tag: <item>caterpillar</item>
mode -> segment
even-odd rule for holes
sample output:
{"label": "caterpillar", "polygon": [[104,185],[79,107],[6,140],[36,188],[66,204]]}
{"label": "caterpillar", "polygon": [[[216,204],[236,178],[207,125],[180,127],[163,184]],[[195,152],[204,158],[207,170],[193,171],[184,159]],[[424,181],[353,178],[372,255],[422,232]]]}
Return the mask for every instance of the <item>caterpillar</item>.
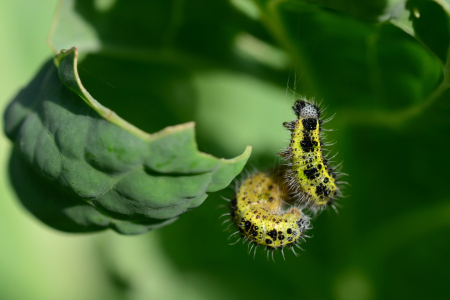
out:
{"label": "caterpillar", "polygon": [[321,116],[322,112],[316,104],[303,99],[296,101],[292,108],[297,118],[290,122],[282,123],[291,133],[290,145],[278,154],[289,161],[288,168],[285,174],[287,184],[298,200],[303,205],[312,209],[316,212],[321,210],[330,205],[335,209],[334,202],[342,194],[340,190],[339,184],[344,183],[337,180],[337,177],[345,174],[335,171],[339,166],[335,167],[331,167],[324,147],[332,145],[332,143],[324,143],[322,136],[323,129],[322,125],[332,119],[332,117],[322,121]]}
{"label": "caterpillar", "polygon": [[283,169],[272,173],[258,172],[249,177],[238,186],[229,206],[231,218],[239,231],[232,233],[241,235],[237,242],[243,237],[244,241],[248,241],[252,246],[249,252],[255,246],[255,255],[257,247],[261,246],[268,250],[272,250],[281,249],[284,257],[283,248],[290,247],[296,256],[297,255],[293,247],[304,241],[305,231],[311,228],[310,222],[310,218],[306,215],[295,205],[289,205],[290,197],[288,189],[283,178],[284,174]]}

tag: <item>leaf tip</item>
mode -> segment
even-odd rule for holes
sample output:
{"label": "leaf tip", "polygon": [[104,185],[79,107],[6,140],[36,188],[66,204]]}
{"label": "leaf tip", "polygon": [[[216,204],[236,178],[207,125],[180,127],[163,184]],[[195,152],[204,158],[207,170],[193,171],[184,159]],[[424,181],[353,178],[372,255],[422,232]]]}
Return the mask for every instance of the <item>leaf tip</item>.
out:
{"label": "leaf tip", "polygon": [[228,159],[222,158],[221,160],[225,163],[229,164],[233,164],[240,160],[248,160],[249,156],[250,157],[252,150],[252,146],[248,145],[247,146],[243,153],[238,156],[234,157],[235,158]]}

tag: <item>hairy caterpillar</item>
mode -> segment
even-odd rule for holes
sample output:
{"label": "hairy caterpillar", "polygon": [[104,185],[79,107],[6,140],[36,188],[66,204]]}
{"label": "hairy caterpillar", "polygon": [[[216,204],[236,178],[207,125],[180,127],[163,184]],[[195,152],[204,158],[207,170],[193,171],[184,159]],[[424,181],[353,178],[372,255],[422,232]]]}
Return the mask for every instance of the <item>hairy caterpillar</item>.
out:
{"label": "hairy caterpillar", "polygon": [[322,112],[317,105],[306,100],[302,99],[295,102],[293,109],[297,117],[294,121],[282,123],[284,127],[291,131],[291,138],[290,145],[284,150],[277,154],[289,160],[288,169],[285,175],[287,183],[292,193],[293,191],[300,203],[315,210],[321,210],[328,205],[332,205],[338,196],[343,196],[338,185],[343,182],[337,181],[337,176],[344,174],[336,171],[336,167],[330,167],[324,147],[332,144],[330,143],[324,143],[322,138],[323,124],[331,120],[332,117],[323,121],[320,117]]}
{"label": "hairy caterpillar", "polygon": [[284,182],[284,172],[280,170],[271,174],[262,172],[256,173],[242,182],[236,190],[235,195],[230,203],[230,214],[233,222],[239,230],[231,235],[239,234],[247,241],[256,247],[261,246],[268,250],[272,250],[287,247],[291,247],[292,251],[296,254],[292,246],[296,245],[302,240],[304,240],[304,232],[310,228],[310,218],[306,215],[296,206],[290,206],[288,202],[290,198],[288,189]]}

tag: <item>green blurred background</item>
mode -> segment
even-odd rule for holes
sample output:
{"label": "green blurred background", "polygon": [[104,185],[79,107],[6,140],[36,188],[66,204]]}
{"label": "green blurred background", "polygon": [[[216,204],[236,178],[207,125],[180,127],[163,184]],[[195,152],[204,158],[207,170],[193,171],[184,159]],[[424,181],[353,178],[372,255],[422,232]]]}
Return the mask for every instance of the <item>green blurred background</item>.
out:
{"label": "green blurred background", "polygon": [[[336,118],[327,127],[339,130],[328,135],[337,141],[338,161],[342,160],[351,186],[345,189],[346,198],[340,200],[339,214],[327,210],[313,222],[314,227],[300,257],[288,254],[285,262],[278,253],[275,263],[266,260],[265,253],[259,251],[254,260],[242,244],[228,246],[227,236],[233,231],[224,232],[218,217],[227,211],[220,196],[231,197],[232,189],[211,194],[202,206],[183,215],[173,225],[139,236],[125,237],[109,231],[90,235],[63,234],[42,224],[21,207],[8,180],[7,167],[12,142],[1,136],[0,219],[0,299],[244,299],[278,297],[288,299],[449,299],[449,263],[450,205],[447,191],[449,162],[446,156],[449,148],[450,118],[448,91],[422,107],[442,79],[438,60],[417,41],[392,24],[369,24],[381,9],[376,5],[360,11],[356,4],[345,11],[356,18],[314,5],[302,5],[300,12],[290,12],[282,15],[289,28],[290,43],[267,23],[265,32],[256,21],[237,21],[260,39],[243,34],[236,40],[238,59],[227,52],[221,58],[221,49],[210,49],[191,43],[179,42],[184,52],[217,61],[213,66],[171,57],[145,57],[147,65],[139,69],[146,77],[135,83],[115,74],[119,70],[132,72],[140,62],[128,61],[116,53],[87,56],[80,66],[80,75],[88,90],[101,102],[116,109],[119,114],[150,133],[181,122],[196,120],[199,149],[217,156],[229,158],[240,154],[248,143],[254,150],[248,168],[269,169],[279,163],[273,155],[285,145],[289,136],[280,123],[294,118],[289,108],[296,97],[286,86],[302,94],[324,101],[330,114],[337,112]],[[2,111],[20,88],[26,85],[52,53],[45,42],[57,1],[22,1],[0,1],[0,100]],[[252,18],[258,19],[258,14],[248,1],[232,1]],[[268,47],[261,40],[286,48],[295,44],[298,51],[290,56],[278,48]],[[168,107],[145,102],[149,93],[161,101],[172,99]],[[120,100],[131,95],[127,108],[138,107],[140,114],[134,109],[120,110]],[[437,49],[449,42],[442,38],[430,48]],[[217,31],[217,45],[226,47]],[[192,105],[177,107],[177,101],[183,101]],[[146,122],[149,115],[159,121]],[[157,81],[144,83],[147,77]],[[227,21],[226,9],[221,17]]]}

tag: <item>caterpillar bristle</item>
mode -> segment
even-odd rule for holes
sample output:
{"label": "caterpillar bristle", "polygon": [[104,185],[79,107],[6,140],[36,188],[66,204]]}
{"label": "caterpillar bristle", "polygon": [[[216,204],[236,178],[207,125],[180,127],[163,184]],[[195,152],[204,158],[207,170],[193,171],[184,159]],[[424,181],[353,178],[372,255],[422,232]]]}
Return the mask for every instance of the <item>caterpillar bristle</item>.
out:
{"label": "caterpillar bristle", "polygon": [[232,200],[224,197],[225,196],[220,195],[221,198],[226,201],[229,202]]}
{"label": "caterpillar bristle", "polygon": [[295,122],[291,122],[293,121],[289,122],[284,122],[283,125],[285,128],[291,131],[293,131],[295,128]]}
{"label": "caterpillar bristle", "polygon": [[324,145],[326,147],[335,145],[337,142],[338,141],[332,141],[330,142],[325,142]]}
{"label": "caterpillar bristle", "polygon": [[291,157],[292,153],[292,148],[288,147],[283,150],[277,153],[277,155],[286,159],[289,159]]}

